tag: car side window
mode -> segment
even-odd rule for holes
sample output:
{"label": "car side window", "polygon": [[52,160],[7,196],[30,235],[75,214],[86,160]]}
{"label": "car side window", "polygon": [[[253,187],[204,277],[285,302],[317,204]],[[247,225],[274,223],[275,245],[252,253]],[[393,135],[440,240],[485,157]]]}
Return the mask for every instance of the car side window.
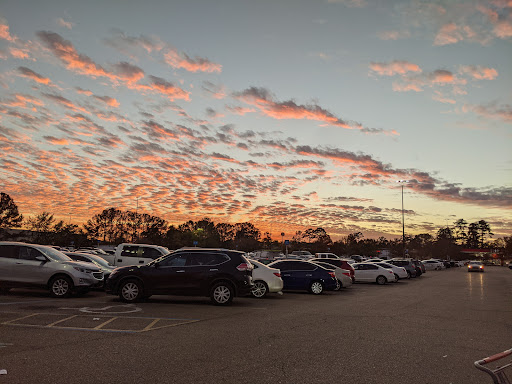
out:
{"label": "car side window", "polygon": [[161,252],[154,248],[142,247],[141,248],[142,250],[141,257],[146,258],[156,259],[163,255],[161,253]]}
{"label": "car side window", "polygon": [[170,257],[166,259],[160,263],[161,266],[172,267],[182,267],[186,265],[187,261],[187,254],[185,254],[181,253],[172,257]]}
{"label": "car side window", "polygon": [[121,256],[128,257],[137,257],[137,253],[139,248],[139,246],[126,246],[122,248]]}
{"label": "car side window", "polygon": [[37,255],[38,256],[43,256],[44,258],[44,255],[36,249],[29,247],[24,246],[20,246],[19,249],[19,259],[28,260],[36,260]]}
{"label": "car side window", "polygon": [[72,259],[78,261],[91,262],[90,260],[85,257],[77,255],[70,256]]}
{"label": "car side window", "polygon": [[377,270],[379,267],[377,265],[373,265],[369,264],[366,267],[366,269],[371,270]]}
{"label": "car side window", "polygon": [[13,245],[3,245],[1,246],[0,247],[0,258],[18,258],[18,251],[17,246]]}
{"label": "car side window", "polygon": [[203,265],[213,266],[214,265],[218,265],[225,262],[229,260],[229,257],[223,254],[215,253],[210,253],[206,255],[202,255],[204,259],[202,261]]}

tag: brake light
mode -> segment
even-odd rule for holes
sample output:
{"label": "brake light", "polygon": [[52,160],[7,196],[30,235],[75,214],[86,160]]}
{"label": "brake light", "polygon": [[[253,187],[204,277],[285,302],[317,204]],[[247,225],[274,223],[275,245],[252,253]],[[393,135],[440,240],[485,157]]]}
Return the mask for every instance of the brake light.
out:
{"label": "brake light", "polygon": [[237,270],[242,271],[251,271],[253,268],[251,264],[247,263],[240,263],[236,268]]}
{"label": "brake light", "polygon": [[277,277],[281,277],[281,274],[278,272],[274,272],[273,274]]}
{"label": "brake light", "polygon": [[335,272],[328,272],[329,275],[333,278],[335,278]]}
{"label": "brake light", "polygon": [[350,277],[351,277],[351,274],[349,273],[343,273],[343,275]]}

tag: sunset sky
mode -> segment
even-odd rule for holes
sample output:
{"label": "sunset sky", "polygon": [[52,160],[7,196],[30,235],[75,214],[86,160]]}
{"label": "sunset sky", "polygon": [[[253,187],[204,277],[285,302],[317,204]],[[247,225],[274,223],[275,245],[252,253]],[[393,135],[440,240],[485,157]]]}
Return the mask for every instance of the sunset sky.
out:
{"label": "sunset sky", "polygon": [[150,213],[175,224],[209,217],[215,222],[251,222],[277,239],[291,238],[296,231],[322,226],[334,240],[359,230],[366,237],[401,237],[402,230],[401,179],[409,181],[404,187],[406,234],[432,233],[462,218],[469,222],[488,220],[496,238],[512,234],[512,0],[464,1],[319,0],[49,1],[2,0],[0,10],[0,191],[10,195],[25,218],[48,210],[59,220],[80,224],[108,207]]}

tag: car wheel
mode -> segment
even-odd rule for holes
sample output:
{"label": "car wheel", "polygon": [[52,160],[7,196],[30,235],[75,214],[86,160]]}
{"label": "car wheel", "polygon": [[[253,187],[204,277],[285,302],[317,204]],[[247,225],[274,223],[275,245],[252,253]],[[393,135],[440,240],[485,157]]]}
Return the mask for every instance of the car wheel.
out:
{"label": "car wheel", "polygon": [[337,291],[341,290],[341,289],[343,286],[341,281],[337,279],[336,280],[336,286],[335,290]]}
{"label": "car wheel", "polygon": [[377,277],[376,282],[380,285],[386,284],[387,280],[385,276],[380,275],[380,276]]}
{"label": "car wheel", "polygon": [[228,305],[232,302],[234,295],[234,291],[230,283],[223,282],[219,282],[213,286],[210,293],[210,297],[212,301],[215,305]]}
{"label": "car wheel", "polygon": [[143,289],[142,285],[139,281],[135,280],[127,280],[122,282],[119,288],[119,296],[121,301],[130,303],[138,300],[143,297]]}
{"label": "car wheel", "polygon": [[398,282],[399,281],[399,277],[395,272],[395,282]]}
{"label": "car wheel", "polygon": [[408,270],[407,272],[407,279],[410,279],[411,278],[411,274]]}
{"label": "car wheel", "polygon": [[262,281],[254,281],[254,286],[251,291],[252,296],[258,298],[262,298],[266,296],[268,292],[268,289],[266,283]]}
{"label": "car wheel", "polygon": [[309,289],[310,293],[317,295],[318,295],[322,293],[324,288],[322,283],[318,281],[315,281],[311,283]]}
{"label": "car wheel", "polygon": [[73,282],[69,277],[65,276],[56,276],[50,283],[50,292],[51,296],[58,298],[70,297],[73,287]]}

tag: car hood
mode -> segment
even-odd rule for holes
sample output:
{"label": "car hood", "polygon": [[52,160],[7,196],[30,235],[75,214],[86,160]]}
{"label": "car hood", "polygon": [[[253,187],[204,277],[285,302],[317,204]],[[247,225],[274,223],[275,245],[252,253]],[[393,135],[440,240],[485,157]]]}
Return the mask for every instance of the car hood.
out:
{"label": "car hood", "polygon": [[82,268],[91,270],[97,272],[101,271],[101,269],[95,265],[94,265],[91,263],[82,262],[74,261],[63,261],[62,264],[67,265],[74,266]]}

